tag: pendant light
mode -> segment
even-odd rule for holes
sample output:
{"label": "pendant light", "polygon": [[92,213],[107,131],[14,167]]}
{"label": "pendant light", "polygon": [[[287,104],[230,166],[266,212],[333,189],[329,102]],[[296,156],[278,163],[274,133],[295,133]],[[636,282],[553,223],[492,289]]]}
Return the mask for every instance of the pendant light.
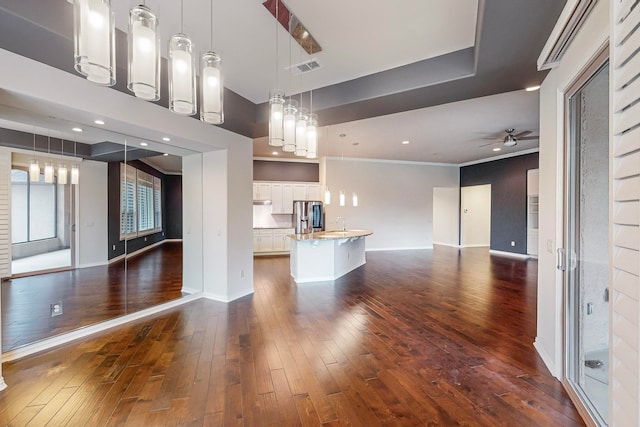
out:
{"label": "pendant light", "polygon": [[29,171],[29,178],[31,182],[38,182],[40,178],[40,168],[39,163],[36,157],[36,136],[34,128],[33,139],[33,150],[34,154],[33,158],[30,162]]}
{"label": "pendant light", "polygon": [[342,190],[340,190],[339,195],[339,206],[344,207],[345,205],[346,200],[345,196],[345,192]]}
{"label": "pendant light", "polygon": [[281,149],[285,152],[295,152],[296,146],[296,123],[297,103],[295,100],[289,99],[284,108],[284,114],[283,118],[284,122],[284,143]]}
{"label": "pendant light", "polygon": [[[76,186],[79,182],[79,170],[78,165],[74,163],[72,166],[71,171],[71,184]],[[74,157],[76,157],[76,143],[74,140]]]}
{"label": "pendant light", "polygon": [[205,122],[210,124],[219,125],[224,122],[223,105],[223,87],[221,71],[220,67],[221,59],[219,55],[213,51],[213,0],[211,0],[211,27],[210,31],[211,45],[211,51],[204,53],[201,58],[200,88],[201,92],[200,101],[200,119]]}
{"label": "pendant light", "polygon": [[308,113],[306,108],[299,108],[296,116],[295,133],[295,150],[294,155],[301,157],[307,157],[307,144],[306,140],[307,126]]}
{"label": "pendant light", "polygon": [[[45,183],[53,183],[54,181],[54,171],[52,163],[50,161],[46,161],[48,162],[45,162],[44,173],[44,179]],[[48,148],[47,153],[50,154],[50,134],[48,137]]]}
{"label": "pendant light", "polygon": [[331,203],[331,192],[329,187],[327,183],[327,172],[329,156],[330,155],[329,148],[329,126],[327,126],[326,129],[326,144],[327,148],[325,158],[325,178],[324,176],[326,186],[325,188],[324,197],[324,201],[326,205],[330,205]]}
{"label": "pendant light", "polygon": [[130,10],[128,32],[128,81],[127,88],[134,93],[136,97],[154,102],[160,99],[160,38],[157,18],[147,6],[145,1],[143,4],[136,6]]}
{"label": "pendant light", "polygon": [[353,207],[357,207],[358,205],[358,197],[356,192],[353,192],[352,197],[352,203]]}
{"label": "pendant light", "polygon": [[275,25],[275,80],[276,88],[270,93],[269,104],[269,146],[282,147],[284,144],[284,103],[285,105],[284,93],[281,89],[277,89],[279,72],[278,65],[279,54],[278,43],[279,8],[279,0],[275,0],[275,16],[276,20]]}
{"label": "pendant light", "polygon": [[114,14],[111,8],[110,0],[74,0],[74,68],[89,80],[97,84],[108,86],[112,86],[116,83],[115,46],[115,23]]}
{"label": "pendant light", "polygon": [[195,115],[197,103],[195,85],[195,72],[194,45],[187,35],[183,34],[183,0],[181,0],[181,32],[172,36],[169,41],[169,57],[168,61],[169,77],[169,107],[172,112],[185,115]]}
{"label": "pendant light", "polygon": [[[67,164],[61,163],[58,167],[57,178],[58,176],[57,183],[61,185],[65,185],[67,184],[68,172],[66,165]],[[62,137],[61,138],[61,152],[63,156],[64,154],[64,141]]]}
{"label": "pendant light", "polygon": [[313,159],[317,158],[317,148],[318,144],[317,131],[317,114],[310,114],[307,122],[306,131],[307,153],[306,158]]}

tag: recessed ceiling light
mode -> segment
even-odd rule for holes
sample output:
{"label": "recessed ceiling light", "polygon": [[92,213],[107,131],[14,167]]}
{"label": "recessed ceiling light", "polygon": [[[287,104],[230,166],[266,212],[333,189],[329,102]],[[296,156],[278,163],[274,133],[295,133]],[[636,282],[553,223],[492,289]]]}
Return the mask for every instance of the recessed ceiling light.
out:
{"label": "recessed ceiling light", "polygon": [[528,91],[535,91],[540,89],[540,85],[535,85],[537,86],[531,86],[526,88],[525,90]]}
{"label": "recessed ceiling light", "polygon": [[171,139],[168,137],[163,137],[162,140],[166,142],[169,142]]}
{"label": "recessed ceiling light", "polygon": [[93,121],[95,122],[94,123],[98,125],[103,125],[106,123],[103,120],[97,119]]}
{"label": "recessed ceiling light", "polygon": [[168,156],[169,154],[168,153],[164,153],[163,156]]}
{"label": "recessed ceiling light", "polygon": [[277,155],[280,154],[276,151],[273,151],[272,154],[273,155]]}
{"label": "recessed ceiling light", "polygon": [[494,152],[501,151],[501,148],[499,147],[495,147],[497,148],[493,148],[493,150]]}
{"label": "recessed ceiling light", "polygon": [[340,135],[339,133],[339,137],[343,138],[347,136],[346,135],[345,133],[341,133]]}
{"label": "recessed ceiling light", "polygon": [[71,129],[74,131],[77,132],[83,132],[83,129],[79,127],[75,127]]}
{"label": "recessed ceiling light", "polygon": [[410,143],[410,141],[406,140],[405,140],[401,142],[403,143],[401,144],[406,145]]}
{"label": "recessed ceiling light", "polygon": [[141,142],[140,145],[145,147],[148,146],[148,143],[144,142]]}

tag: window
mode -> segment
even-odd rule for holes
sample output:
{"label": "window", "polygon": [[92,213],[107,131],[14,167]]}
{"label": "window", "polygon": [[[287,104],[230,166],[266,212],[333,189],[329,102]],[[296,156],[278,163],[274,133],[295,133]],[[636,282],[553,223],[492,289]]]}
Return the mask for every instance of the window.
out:
{"label": "window", "polygon": [[136,169],[130,165],[121,164],[121,207],[120,230],[120,239],[145,235],[162,230],[162,204],[161,179]]}
{"label": "window", "polygon": [[43,177],[37,182],[30,182],[28,171],[21,169],[12,169],[11,174],[11,198],[11,217],[12,243],[21,243],[57,237],[56,222],[57,203],[56,196],[56,183],[45,184]]}

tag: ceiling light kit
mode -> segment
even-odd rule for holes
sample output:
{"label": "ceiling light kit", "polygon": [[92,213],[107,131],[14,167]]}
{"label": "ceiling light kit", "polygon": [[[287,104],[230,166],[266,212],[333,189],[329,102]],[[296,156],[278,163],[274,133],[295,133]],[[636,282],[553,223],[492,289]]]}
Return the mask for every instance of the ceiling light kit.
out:
{"label": "ceiling light kit", "polygon": [[[116,84],[115,43],[115,19],[110,0],[73,0],[74,10],[74,66],[77,71],[91,81],[104,86],[112,86]],[[157,17],[143,0],[143,4],[133,7],[129,13],[127,41],[128,46],[127,87],[137,98],[149,101],[156,101],[160,99],[161,64],[159,22]],[[170,37],[168,55],[169,109],[174,113],[191,116],[197,112],[195,47],[190,38],[184,34],[183,0],[180,1],[180,32]],[[207,123],[218,125],[224,123],[223,104],[223,93],[224,89],[221,71],[221,57],[211,50],[202,55],[200,63],[200,120]],[[211,49],[213,49],[213,0],[211,4]]]}
{"label": "ceiling light kit", "polygon": [[[503,137],[496,138],[492,137],[483,138],[495,141],[490,143],[479,146],[480,147],[490,146],[499,142],[502,142],[505,147],[512,147],[516,145],[518,141],[525,140],[534,140],[539,138],[539,136],[531,136],[532,131],[523,131],[518,133],[514,135],[515,129],[513,128],[505,129],[506,135]],[[498,150],[493,149],[497,152]]]}

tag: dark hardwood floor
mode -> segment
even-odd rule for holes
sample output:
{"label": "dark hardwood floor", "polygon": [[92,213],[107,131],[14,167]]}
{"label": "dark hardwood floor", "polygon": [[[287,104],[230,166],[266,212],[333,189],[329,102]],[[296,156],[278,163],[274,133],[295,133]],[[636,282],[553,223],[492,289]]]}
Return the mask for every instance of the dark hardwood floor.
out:
{"label": "dark hardwood floor", "polygon": [[558,381],[552,378],[533,349],[536,313],[536,262],[489,256],[486,249],[459,250],[439,247],[435,250],[367,253],[368,264],[337,281],[296,286],[289,277],[288,257],[255,258],[255,294],[227,304],[202,299],[26,359],[4,364],[4,377],[10,387],[0,394],[0,425],[233,426],[457,426],[580,426],[584,425]]}
{"label": "dark hardwood floor", "polygon": [[[129,259],[125,270],[125,260],[108,265],[22,277],[2,282],[2,350],[6,351],[85,326],[97,323],[182,297],[182,242],[167,242]],[[64,314],[54,317],[50,316],[50,303],[62,302]]]}

